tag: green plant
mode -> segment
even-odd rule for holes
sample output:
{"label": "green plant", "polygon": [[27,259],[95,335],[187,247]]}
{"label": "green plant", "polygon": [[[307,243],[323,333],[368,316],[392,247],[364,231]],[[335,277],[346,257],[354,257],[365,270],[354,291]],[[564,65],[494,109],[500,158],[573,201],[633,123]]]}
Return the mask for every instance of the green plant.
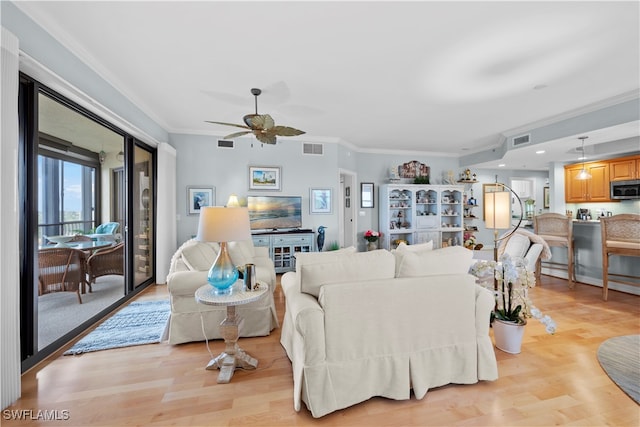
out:
{"label": "green plant", "polygon": [[414,184],[429,184],[430,182],[428,174],[427,176],[420,176],[415,178],[414,180]]}
{"label": "green plant", "polygon": [[327,252],[328,251],[332,251],[339,250],[340,248],[340,246],[338,242],[337,241],[333,241],[328,244]]}

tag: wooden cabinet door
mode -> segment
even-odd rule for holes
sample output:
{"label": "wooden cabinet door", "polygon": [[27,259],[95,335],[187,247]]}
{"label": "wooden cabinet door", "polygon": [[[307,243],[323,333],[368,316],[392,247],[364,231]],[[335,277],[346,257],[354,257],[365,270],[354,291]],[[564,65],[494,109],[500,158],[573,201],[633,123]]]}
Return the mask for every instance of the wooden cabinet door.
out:
{"label": "wooden cabinet door", "polygon": [[588,166],[588,170],[592,177],[590,180],[586,180],[587,184],[587,200],[595,202],[610,201],[610,191],[609,168],[609,163],[596,163]]}
{"label": "wooden cabinet door", "polygon": [[586,180],[579,180],[576,178],[582,169],[582,165],[578,165],[576,166],[565,168],[565,201],[569,203],[573,203],[586,201]]}
{"label": "wooden cabinet door", "polygon": [[632,180],[636,178],[638,172],[637,167],[640,163],[640,159],[632,159],[628,159],[610,162],[610,181]]}

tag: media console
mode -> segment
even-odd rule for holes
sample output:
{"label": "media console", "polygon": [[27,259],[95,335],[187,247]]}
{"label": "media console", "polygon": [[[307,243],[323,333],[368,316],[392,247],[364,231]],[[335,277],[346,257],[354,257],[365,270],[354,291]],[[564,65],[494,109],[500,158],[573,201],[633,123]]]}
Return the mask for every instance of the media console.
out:
{"label": "media console", "polygon": [[273,231],[253,232],[252,237],[254,246],[265,247],[269,248],[269,256],[273,260],[276,274],[295,270],[295,254],[302,252],[311,252],[315,251],[314,238],[314,232],[310,229],[296,229],[288,231]]}

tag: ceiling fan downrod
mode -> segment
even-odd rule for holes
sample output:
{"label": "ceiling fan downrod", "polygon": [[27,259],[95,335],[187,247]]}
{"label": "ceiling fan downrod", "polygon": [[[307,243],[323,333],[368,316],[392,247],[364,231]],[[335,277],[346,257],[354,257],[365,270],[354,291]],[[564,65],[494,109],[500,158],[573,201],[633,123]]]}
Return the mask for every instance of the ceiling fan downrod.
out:
{"label": "ceiling fan downrod", "polygon": [[258,111],[257,102],[258,97],[261,93],[261,89],[257,88],[252,88],[251,91],[252,95],[254,95],[255,99],[255,114],[258,115]]}

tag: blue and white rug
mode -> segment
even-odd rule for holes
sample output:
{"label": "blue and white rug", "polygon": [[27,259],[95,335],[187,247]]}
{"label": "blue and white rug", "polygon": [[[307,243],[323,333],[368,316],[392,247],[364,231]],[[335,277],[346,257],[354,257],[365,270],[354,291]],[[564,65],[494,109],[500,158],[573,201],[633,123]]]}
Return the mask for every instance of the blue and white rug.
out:
{"label": "blue and white rug", "polygon": [[132,302],[126,306],[102,323],[93,331],[76,343],[73,347],[66,351],[63,355],[74,355],[101,350],[147,344],[160,342],[164,334],[170,314],[170,304],[168,300],[150,301]]}

